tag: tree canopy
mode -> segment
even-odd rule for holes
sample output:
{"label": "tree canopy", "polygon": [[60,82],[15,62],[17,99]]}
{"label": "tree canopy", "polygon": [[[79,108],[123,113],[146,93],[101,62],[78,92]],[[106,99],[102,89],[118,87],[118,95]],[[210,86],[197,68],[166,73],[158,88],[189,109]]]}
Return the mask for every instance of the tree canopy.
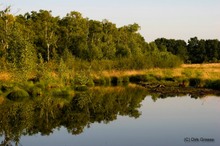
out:
{"label": "tree canopy", "polygon": [[[157,39],[153,42],[147,43],[143,36],[138,32],[141,27],[136,23],[118,27],[113,23],[105,19],[101,21],[84,18],[81,13],[74,11],[70,12],[63,18],[52,16],[51,11],[44,10],[34,11],[16,16],[10,13],[10,6],[5,9],[0,11],[0,61],[1,69],[7,68],[7,66],[13,66],[18,67],[24,65],[29,68],[38,63],[40,58],[45,62],[48,62],[61,59],[68,53],[75,58],[89,62],[105,60],[115,61],[130,67],[127,69],[142,69],[146,67],[157,67],[176,66],[175,63],[180,64],[181,60],[188,63],[218,62],[220,59],[220,42],[217,40],[200,40],[196,37],[190,38],[187,43],[183,40],[178,40],[162,38]],[[140,65],[136,64],[132,61],[139,62]]]}

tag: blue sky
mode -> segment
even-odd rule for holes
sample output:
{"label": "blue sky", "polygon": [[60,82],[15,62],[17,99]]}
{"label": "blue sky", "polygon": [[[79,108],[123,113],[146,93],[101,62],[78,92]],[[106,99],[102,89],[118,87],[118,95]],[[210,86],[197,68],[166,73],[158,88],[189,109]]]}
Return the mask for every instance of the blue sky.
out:
{"label": "blue sky", "polygon": [[196,36],[200,39],[220,39],[220,0],[113,0],[109,1],[103,0],[74,0],[70,1],[64,0],[46,0],[42,1],[36,0],[0,0],[0,8],[2,9],[10,4],[12,7],[12,13],[16,14],[28,12],[33,11],[31,10],[37,11],[40,9],[52,10],[54,16],[65,16],[68,12],[72,11],[76,11],[81,12],[83,16],[92,19],[100,20],[107,19],[115,24],[119,27],[124,25],[133,24],[134,22],[138,23],[141,27],[140,33],[144,36],[145,40],[149,42],[161,37],[177,39],[183,39],[187,41],[190,38]]}

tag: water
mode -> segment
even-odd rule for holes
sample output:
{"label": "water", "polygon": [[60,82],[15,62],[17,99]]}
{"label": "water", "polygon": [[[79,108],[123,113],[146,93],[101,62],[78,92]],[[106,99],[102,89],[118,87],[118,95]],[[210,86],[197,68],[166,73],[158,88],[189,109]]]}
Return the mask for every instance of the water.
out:
{"label": "water", "polygon": [[[115,110],[114,112],[108,111],[110,114],[103,112],[106,117],[89,119],[83,124],[83,120],[75,123],[74,125],[70,126],[66,123],[58,122],[58,127],[54,128],[46,135],[42,135],[42,130],[34,130],[38,133],[32,135],[28,134],[25,135],[21,134],[18,145],[27,146],[73,146],[145,146],[149,145],[156,146],[169,146],[173,145],[180,146],[192,146],[196,145],[205,146],[219,146],[220,144],[220,98],[215,96],[208,96],[196,99],[187,95],[180,97],[157,98],[153,100],[151,96],[147,96],[139,99],[137,103],[132,106],[130,102],[125,103],[121,99],[121,105],[127,104],[125,109],[118,109],[115,104],[110,109]],[[82,129],[78,131],[75,128],[78,123]],[[78,132],[73,134],[70,127]],[[128,98],[132,101],[138,97],[134,96],[134,98]],[[205,138],[212,141],[201,141]],[[2,135],[0,141],[3,141],[4,135]],[[97,114],[97,116],[101,116],[103,114]],[[90,110],[90,116],[92,115]],[[10,143],[14,144],[13,141]]]}

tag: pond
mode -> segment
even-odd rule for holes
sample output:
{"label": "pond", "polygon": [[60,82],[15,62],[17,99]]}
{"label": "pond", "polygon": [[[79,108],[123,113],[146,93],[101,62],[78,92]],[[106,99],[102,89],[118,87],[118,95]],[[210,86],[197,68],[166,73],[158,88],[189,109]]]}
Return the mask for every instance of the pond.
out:
{"label": "pond", "polygon": [[204,146],[209,145],[216,146],[220,146],[220,98],[216,96],[192,97],[190,95],[174,96],[149,95],[141,88],[130,88],[113,87],[115,88],[96,89],[86,92],[76,94],[69,102],[65,99],[61,98],[54,100],[49,97],[45,97],[37,100],[23,103],[9,103],[0,105],[0,141],[2,145],[37,146],[127,146],[144,146],[148,145],[163,146],[172,146],[170,145],[182,146],[199,145]]}

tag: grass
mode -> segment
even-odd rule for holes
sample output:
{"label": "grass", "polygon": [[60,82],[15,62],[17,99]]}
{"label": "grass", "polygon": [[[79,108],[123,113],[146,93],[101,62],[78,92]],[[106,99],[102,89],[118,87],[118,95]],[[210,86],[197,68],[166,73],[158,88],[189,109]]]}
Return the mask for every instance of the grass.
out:
{"label": "grass", "polygon": [[[127,76],[144,75],[148,75],[152,74],[156,77],[164,77],[183,78],[195,78],[208,79],[215,80],[220,79],[220,63],[214,63],[210,64],[184,64],[180,67],[171,69],[163,69],[157,68],[142,70],[134,70],[120,71],[116,70],[108,71],[104,71],[100,74],[99,72],[99,76],[110,77],[116,76],[119,77]],[[97,76],[97,74],[93,72],[93,76]]]}
{"label": "grass", "polygon": [[4,97],[0,95],[0,103],[1,105],[4,101]]}
{"label": "grass", "polygon": [[[199,87],[203,87],[220,90],[220,63],[214,63],[210,64],[184,64],[180,67],[176,68],[165,68],[167,69],[156,68],[141,70],[122,70],[124,71],[116,70],[112,70],[106,71],[106,70],[88,73],[89,77],[86,74],[82,76],[82,80],[86,80],[85,84],[76,84],[74,75],[72,75],[68,82],[64,83],[60,81],[59,76],[54,72],[48,73],[50,78],[43,79],[38,82],[26,82],[14,83],[13,77],[14,77],[13,73],[0,72],[0,95],[6,95],[10,98],[13,100],[19,100],[27,97],[23,91],[20,91],[24,90],[30,95],[34,97],[43,95],[45,91],[53,91],[53,89],[58,89],[57,92],[54,92],[55,95],[68,95],[73,93],[66,90],[59,90],[59,89],[68,87],[70,88],[74,88],[75,91],[87,91],[88,87],[99,86],[124,85],[128,85],[129,82],[136,83],[143,81],[144,82],[150,82],[159,84],[163,84],[163,82],[168,82],[172,84],[175,82],[175,85],[178,86],[179,84],[184,82],[186,86]],[[16,86],[18,86],[21,90],[14,92],[13,88]],[[12,92],[11,98],[8,94]],[[1,97],[0,103],[4,101]],[[72,69],[71,72],[75,72]]]}
{"label": "grass", "polygon": [[18,88],[16,88],[10,92],[7,96],[8,99],[14,101],[21,101],[26,99],[30,97],[29,96],[28,92],[25,91],[25,90]]}

